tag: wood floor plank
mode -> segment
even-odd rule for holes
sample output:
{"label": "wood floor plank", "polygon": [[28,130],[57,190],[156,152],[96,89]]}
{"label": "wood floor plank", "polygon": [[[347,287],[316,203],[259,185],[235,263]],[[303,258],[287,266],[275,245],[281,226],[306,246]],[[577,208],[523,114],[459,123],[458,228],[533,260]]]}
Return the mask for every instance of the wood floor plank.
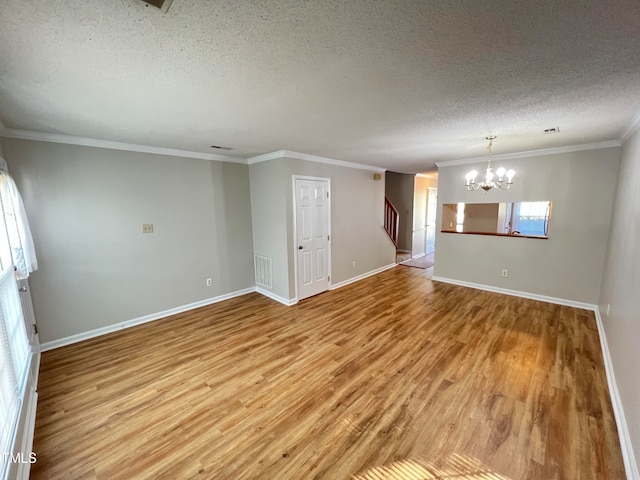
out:
{"label": "wood floor plank", "polygon": [[34,451],[39,461],[31,467],[33,479],[310,479],[399,480],[477,478],[497,480],[624,479],[624,471],[595,321],[591,312],[430,281],[428,270],[398,267],[342,288],[307,299],[290,308],[254,293],[49,352],[42,355]]}

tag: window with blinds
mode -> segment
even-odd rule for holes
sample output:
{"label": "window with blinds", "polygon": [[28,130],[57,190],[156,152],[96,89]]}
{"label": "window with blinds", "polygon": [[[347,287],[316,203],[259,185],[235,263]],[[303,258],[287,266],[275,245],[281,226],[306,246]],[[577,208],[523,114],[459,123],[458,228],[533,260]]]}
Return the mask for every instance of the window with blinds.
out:
{"label": "window with blinds", "polygon": [[519,232],[523,235],[545,236],[548,235],[548,228],[551,205],[550,201],[539,201],[537,202],[521,202],[513,204],[512,229]]}
{"label": "window with blinds", "polygon": [[[11,452],[19,412],[24,392],[30,357],[30,348],[24,325],[19,294],[13,269],[9,268],[0,274],[0,433],[0,453]],[[4,478],[9,464],[4,460],[0,467],[2,469],[0,478]],[[2,459],[6,460],[8,456],[4,455]]]}
{"label": "window with blinds", "polygon": [[23,204],[15,183],[6,172],[0,172],[0,478],[7,478],[14,467],[12,455],[19,446],[13,445],[19,437],[17,431],[25,395],[31,356],[31,347],[25,326],[21,300],[17,282],[17,278],[27,278],[29,273],[37,268],[37,261],[29,257],[35,254]]}

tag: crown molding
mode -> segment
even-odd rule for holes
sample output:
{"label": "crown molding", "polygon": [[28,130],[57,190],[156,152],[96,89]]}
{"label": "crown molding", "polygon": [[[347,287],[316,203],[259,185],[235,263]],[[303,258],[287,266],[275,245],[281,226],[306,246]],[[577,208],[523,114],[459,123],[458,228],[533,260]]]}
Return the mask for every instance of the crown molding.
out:
{"label": "crown molding", "polygon": [[257,156],[249,157],[246,162],[250,165],[266,161],[268,161],[284,157],[286,150],[279,150],[281,151],[276,151],[259,155]]}
{"label": "crown molding", "polygon": [[621,144],[626,142],[636,131],[640,130],[640,110],[632,119],[630,123],[624,131],[619,140]]}
{"label": "crown molding", "polygon": [[281,150],[249,158],[246,162],[250,165],[261,162],[268,161],[284,157],[319,163],[339,166],[376,172],[385,172],[386,168],[372,166],[364,164],[355,163],[319,156],[285,150]]}
{"label": "crown molding", "polygon": [[[524,158],[538,156],[542,156],[581,151],[617,147],[621,146],[621,142],[617,140],[612,140],[601,142],[552,148],[495,155],[492,156],[492,162],[497,161]],[[445,167],[472,164],[487,160],[487,155],[480,157],[476,157],[464,159],[435,162],[436,167]]]}
{"label": "crown molding", "polygon": [[246,164],[246,159],[222,155],[151,146],[118,142],[66,135],[25,130],[15,129],[0,128],[0,136],[7,138],[14,138],[48,142],[92,147],[154,154],[199,159]]}

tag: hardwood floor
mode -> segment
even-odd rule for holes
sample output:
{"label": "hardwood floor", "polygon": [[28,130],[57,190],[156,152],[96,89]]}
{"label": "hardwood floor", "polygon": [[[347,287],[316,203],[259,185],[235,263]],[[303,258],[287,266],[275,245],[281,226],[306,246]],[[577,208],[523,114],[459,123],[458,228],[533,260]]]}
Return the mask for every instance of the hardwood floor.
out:
{"label": "hardwood floor", "polygon": [[42,354],[34,451],[39,461],[31,468],[33,479],[294,479],[417,480],[624,479],[624,471],[594,316],[587,311],[433,282],[424,269],[399,267],[287,308],[255,293]]}

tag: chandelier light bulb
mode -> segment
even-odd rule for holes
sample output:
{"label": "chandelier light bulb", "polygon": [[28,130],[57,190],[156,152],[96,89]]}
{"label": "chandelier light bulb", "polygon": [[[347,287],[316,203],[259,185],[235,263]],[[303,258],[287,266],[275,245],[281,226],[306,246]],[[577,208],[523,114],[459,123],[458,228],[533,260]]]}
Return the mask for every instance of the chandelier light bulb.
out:
{"label": "chandelier light bulb", "polygon": [[465,177],[466,181],[466,185],[468,186],[471,184],[475,183],[475,179],[477,175],[477,171],[475,170],[471,170],[473,171],[468,172]]}
{"label": "chandelier light bulb", "polygon": [[486,173],[486,181],[487,183],[491,182],[494,177],[494,175],[491,170],[491,168],[487,168]]}
{"label": "chandelier light bulb", "polygon": [[[506,190],[510,188],[513,182],[513,178],[516,172],[512,169],[507,170],[503,167],[499,167],[494,174],[491,166],[492,154],[492,143],[496,136],[487,136],[486,139],[489,142],[487,148],[488,154],[485,178],[476,182],[476,178],[479,173],[475,170],[471,170],[465,175],[466,183],[466,187],[468,191],[473,191],[481,189],[487,192],[492,189]],[[507,179],[504,178],[506,174]]]}

